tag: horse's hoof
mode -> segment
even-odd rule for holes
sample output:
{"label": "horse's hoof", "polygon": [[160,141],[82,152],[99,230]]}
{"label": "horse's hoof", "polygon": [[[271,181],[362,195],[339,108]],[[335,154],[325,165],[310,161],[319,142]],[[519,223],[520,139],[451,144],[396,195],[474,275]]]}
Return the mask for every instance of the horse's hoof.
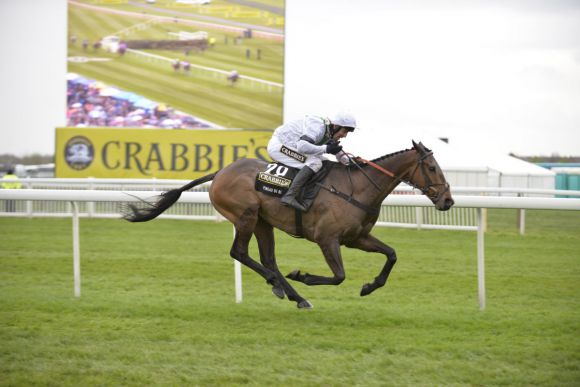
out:
{"label": "horse's hoof", "polygon": [[361,289],[360,296],[365,296],[369,294],[374,290],[368,282],[366,285],[365,283]]}
{"label": "horse's hoof", "polygon": [[297,307],[300,309],[312,309],[313,307],[313,306],[309,301],[305,300],[303,300],[297,304]]}
{"label": "horse's hoof", "polygon": [[285,295],[283,288],[279,287],[272,287],[272,293],[277,297],[281,299],[284,299]]}
{"label": "horse's hoof", "polygon": [[286,275],[286,279],[287,278],[298,281],[299,279],[300,274],[300,270],[295,270],[290,273]]}

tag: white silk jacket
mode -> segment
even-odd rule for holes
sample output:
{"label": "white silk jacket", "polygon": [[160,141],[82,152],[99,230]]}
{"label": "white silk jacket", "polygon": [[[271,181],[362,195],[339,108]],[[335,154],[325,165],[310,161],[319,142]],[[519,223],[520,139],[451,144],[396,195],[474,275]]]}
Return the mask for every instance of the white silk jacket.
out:
{"label": "white silk jacket", "polygon": [[[327,135],[327,125],[328,121],[321,117],[309,115],[306,115],[305,118],[288,122],[279,127],[274,131],[273,136],[277,138],[279,142],[304,154],[311,155],[321,155],[325,153],[326,149],[326,143],[329,139]],[[304,139],[306,136],[310,141]]]}

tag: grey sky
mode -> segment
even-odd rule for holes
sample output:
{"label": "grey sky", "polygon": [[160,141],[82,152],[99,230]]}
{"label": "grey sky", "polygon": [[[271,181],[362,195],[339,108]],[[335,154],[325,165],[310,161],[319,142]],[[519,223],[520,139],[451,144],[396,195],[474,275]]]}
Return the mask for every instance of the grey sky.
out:
{"label": "grey sky", "polygon": [[[319,114],[330,113],[336,109],[349,109],[358,116],[364,132],[371,133],[369,141],[378,136],[388,142],[389,136],[407,135],[416,139],[422,136],[450,137],[452,144],[487,148],[492,152],[527,154],[580,154],[580,2],[520,1],[423,1],[403,2],[375,1],[318,1],[294,0],[287,4],[287,60],[285,114],[290,118],[312,109]],[[301,61],[293,61],[291,53],[300,53]]]}
{"label": "grey sky", "polygon": [[[580,155],[580,1],[483,1],[287,0],[287,21],[285,115],[287,120],[308,113],[328,115],[339,109],[350,110],[357,115],[365,133],[386,141],[394,134],[420,139],[422,135],[450,137],[453,144],[476,146],[503,153]],[[52,153],[54,149],[54,128],[65,124],[66,0],[0,1],[0,39],[3,57],[0,63],[0,105],[2,121],[0,129],[0,153]]]}

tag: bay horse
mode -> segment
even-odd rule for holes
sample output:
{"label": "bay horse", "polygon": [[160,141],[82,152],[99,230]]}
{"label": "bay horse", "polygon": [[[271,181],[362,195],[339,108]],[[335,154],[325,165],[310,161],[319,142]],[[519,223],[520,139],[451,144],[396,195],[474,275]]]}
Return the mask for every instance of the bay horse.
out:
{"label": "bay horse", "polygon": [[[212,181],[209,191],[210,200],[215,209],[235,226],[235,237],[229,255],[259,274],[269,283],[275,296],[297,302],[297,308],[312,308],[312,304],[297,293],[285,278],[309,285],[339,285],[345,280],[345,273],[340,249],[342,245],[368,252],[383,253],[387,259],[378,276],[373,281],[363,285],[360,295],[365,296],[384,286],[397,259],[395,250],[371,235],[371,230],[378,219],[381,203],[402,181],[418,189],[431,200],[438,210],[446,211],[454,204],[449,186],[432,152],[422,144],[413,142],[413,148],[386,155],[371,161],[359,159],[348,167],[338,163],[331,163],[330,171],[321,185],[321,189],[308,212],[302,214],[302,235],[305,239],[318,244],[333,275],[327,276],[316,275],[295,270],[285,277],[279,271],[275,256],[274,227],[292,235],[297,233],[295,209],[282,205],[279,198],[263,194],[255,189],[255,180],[258,173],[265,170],[267,162],[255,159],[239,159],[223,169],[195,180],[182,187],[162,193],[154,203],[148,203],[144,209],[130,203],[125,219],[132,222],[141,222],[151,220],[166,210],[178,200],[182,192],[206,182]],[[252,234],[256,237],[259,249],[260,263],[249,256],[248,249]]]}

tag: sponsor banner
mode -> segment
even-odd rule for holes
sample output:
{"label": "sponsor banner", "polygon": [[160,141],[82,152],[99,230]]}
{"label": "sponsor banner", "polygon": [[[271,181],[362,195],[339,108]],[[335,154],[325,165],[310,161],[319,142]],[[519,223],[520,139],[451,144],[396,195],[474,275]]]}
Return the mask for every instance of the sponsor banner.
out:
{"label": "sponsor banner", "polygon": [[268,131],[234,130],[188,130],[97,128],[56,128],[55,175],[60,178],[94,177],[99,178],[129,178],[194,179],[218,170],[240,158],[255,158],[270,161],[267,151],[267,144],[273,132]]}

